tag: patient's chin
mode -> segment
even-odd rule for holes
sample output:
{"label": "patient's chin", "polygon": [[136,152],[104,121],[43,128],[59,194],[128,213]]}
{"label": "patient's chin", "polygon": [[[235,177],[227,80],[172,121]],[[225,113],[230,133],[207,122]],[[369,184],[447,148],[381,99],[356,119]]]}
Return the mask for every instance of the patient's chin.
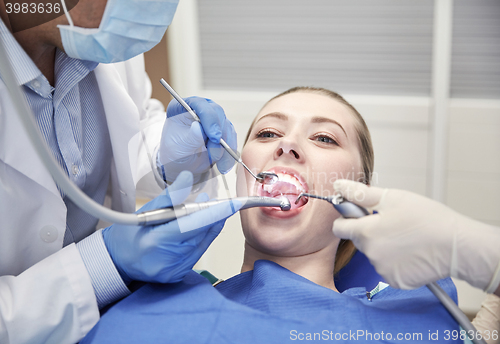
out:
{"label": "patient's chin", "polygon": [[275,236],[258,235],[247,240],[247,243],[251,246],[254,251],[254,255],[258,256],[260,252],[264,256],[260,258],[257,259],[268,259],[271,257],[265,257],[265,256],[278,257],[289,257],[296,256],[297,249],[295,248],[297,244],[292,242],[288,239],[284,238],[279,238]]}

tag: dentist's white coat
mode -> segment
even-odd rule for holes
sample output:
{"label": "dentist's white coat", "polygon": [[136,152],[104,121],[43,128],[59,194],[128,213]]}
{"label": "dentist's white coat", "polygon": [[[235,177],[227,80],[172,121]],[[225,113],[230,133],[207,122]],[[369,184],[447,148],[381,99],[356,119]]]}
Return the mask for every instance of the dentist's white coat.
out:
{"label": "dentist's white coat", "polygon": [[[61,250],[66,226],[66,208],[53,180],[38,158],[16,113],[4,84],[0,82],[0,343],[74,343],[81,339],[100,318],[90,278],[74,244]],[[160,139],[165,115],[162,104],[155,100],[150,100],[151,84],[145,72],[143,55],[126,62],[110,65],[101,64],[94,70],[104,107],[111,141],[113,156],[110,183],[113,209],[129,212],[135,211],[136,184],[142,177],[141,184],[148,178],[151,193],[158,192],[162,189],[154,182],[150,161],[141,137],[140,126],[145,130],[150,152],[155,157],[154,149]]]}

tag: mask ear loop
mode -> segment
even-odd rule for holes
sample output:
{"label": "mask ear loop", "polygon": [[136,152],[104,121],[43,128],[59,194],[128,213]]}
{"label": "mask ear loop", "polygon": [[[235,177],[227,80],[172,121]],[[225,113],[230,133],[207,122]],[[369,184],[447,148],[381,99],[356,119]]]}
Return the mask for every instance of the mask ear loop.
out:
{"label": "mask ear loop", "polygon": [[71,17],[68,11],[67,10],[67,6],[66,8],[65,1],[63,0],[61,0],[61,3],[65,14],[70,26],[73,27],[74,25]]}

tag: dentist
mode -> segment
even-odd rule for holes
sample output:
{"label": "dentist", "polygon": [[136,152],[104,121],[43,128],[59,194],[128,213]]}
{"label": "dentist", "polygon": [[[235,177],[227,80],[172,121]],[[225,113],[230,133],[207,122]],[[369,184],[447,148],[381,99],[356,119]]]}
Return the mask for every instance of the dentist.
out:
{"label": "dentist", "polygon": [[[44,137],[55,158],[75,184],[93,200],[124,212],[134,212],[136,195],[158,196],[141,210],[171,206],[183,202],[190,193],[210,189],[210,180],[215,172],[211,167],[215,164],[221,173],[229,172],[234,162],[218,143],[221,137],[236,150],[236,133],[221,107],[209,100],[194,97],[186,100],[201,118],[201,124],[194,122],[179,106],[169,105],[166,117],[164,108],[157,100],[151,99],[151,84],[145,72],[142,53],[150,49],[160,41],[173,17],[178,0],[90,0],[68,1],[69,9],[62,0],[60,16],[35,26],[30,21],[37,13],[14,14],[10,3],[0,0],[0,37],[15,75]],[[143,227],[103,224],[80,209],[60,191],[36,154],[21,123],[2,79],[0,83],[0,343],[77,343],[99,320],[99,309],[129,294],[127,284],[133,280],[164,283],[180,281],[196,262],[220,231],[226,219],[240,208],[225,204],[164,225]],[[200,194],[196,200],[206,200],[206,194]]]}

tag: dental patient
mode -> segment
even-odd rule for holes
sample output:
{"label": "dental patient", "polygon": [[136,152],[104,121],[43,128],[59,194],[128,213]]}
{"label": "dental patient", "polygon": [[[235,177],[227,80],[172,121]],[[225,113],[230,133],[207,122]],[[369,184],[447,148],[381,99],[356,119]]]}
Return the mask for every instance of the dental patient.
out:
{"label": "dental patient", "polygon": [[[182,282],[163,285],[147,284],[109,309],[82,343],[282,343],[297,340],[316,340],[354,342],[417,342],[461,343],[458,325],[431,292],[425,288],[408,291],[395,289],[382,283],[372,290],[359,285],[338,288],[343,269],[356,252],[350,241],[342,241],[331,233],[335,219],[340,216],[328,202],[305,197],[294,203],[301,191],[328,197],[334,194],[333,183],[337,178],[352,179],[369,184],[373,169],[374,156],[369,132],[364,121],[357,111],[339,95],[326,89],[303,87],[288,90],[267,102],[256,117],[248,133],[242,153],[242,160],[255,171],[270,171],[279,175],[279,181],[271,186],[258,183],[242,168],[238,168],[237,191],[239,196],[254,196],[287,197],[293,206],[287,213],[277,208],[254,208],[241,211],[241,222],[245,238],[244,259],[241,273],[213,287],[208,280],[194,272],[189,273]],[[449,278],[438,283],[456,301],[456,289]]]}

